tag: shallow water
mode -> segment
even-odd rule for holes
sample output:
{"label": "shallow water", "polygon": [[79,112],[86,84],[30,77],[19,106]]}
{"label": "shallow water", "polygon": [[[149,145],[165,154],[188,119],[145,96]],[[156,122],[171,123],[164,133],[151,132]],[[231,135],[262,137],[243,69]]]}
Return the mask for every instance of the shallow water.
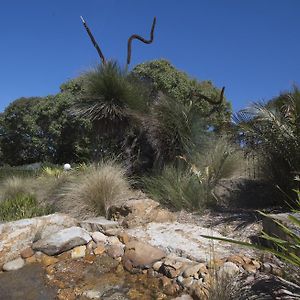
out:
{"label": "shallow water", "polygon": [[162,299],[167,300],[173,298],[164,294],[157,278],[150,278],[145,274],[131,274],[123,269],[122,265],[115,260],[105,255],[95,257],[89,261],[85,259],[64,259],[53,265],[46,268],[37,263],[27,265],[20,270],[0,274],[0,300],[46,300],[55,299],[58,292],[62,290],[70,292],[73,296],[65,299],[71,299],[88,300],[86,293],[96,295],[97,299],[108,300],[143,300]]}

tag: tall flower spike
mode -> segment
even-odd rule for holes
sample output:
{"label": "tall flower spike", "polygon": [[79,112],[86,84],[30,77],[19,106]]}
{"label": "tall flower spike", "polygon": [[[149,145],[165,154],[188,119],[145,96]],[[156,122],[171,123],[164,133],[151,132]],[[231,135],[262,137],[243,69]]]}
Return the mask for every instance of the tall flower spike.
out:
{"label": "tall flower spike", "polygon": [[105,64],[106,62],[105,58],[99,46],[90,30],[86,22],[81,15],[80,17],[85,28],[90,38],[91,42],[92,42],[94,47],[95,47],[102,62],[102,64]]}
{"label": "tall flower spike", "polygon": [[131,35],[128,40],[127,49],[127,67],[130,63],[131,59],[132,46],[131,45],[133,40],[136,39],[137,39],[146,44],[150,44],[153,42],[154,38],[154,31],[156,23],[156,17],[154,17],[151,29],[150,36],[150,38],[151,39],[147,40],[140,36],[136,34]]}

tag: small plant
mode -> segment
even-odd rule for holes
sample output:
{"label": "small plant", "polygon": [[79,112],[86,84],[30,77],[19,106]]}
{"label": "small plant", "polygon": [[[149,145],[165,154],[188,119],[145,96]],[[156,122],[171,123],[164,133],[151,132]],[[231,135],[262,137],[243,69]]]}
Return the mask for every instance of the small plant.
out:
{"label": "small plant", "polygon": [[55,167],[51,167],[47,166],[42,168],[42,175],[53,177],[58,177],[62,174],[63,170],[61,168]]}
{"label": "small plant", "polygon": [[72,177],[71,180],[62,187],[62,191],[56,205],[57,210],[70,213],[75,216],[80,217],[106,215],[109,206],[125,199],[130,193],[130,186],[128,181],[126,178],[124,169],[116,163],[112,161],[107,161],[99,164],[90,166],[76,176]]}
{"label": "small plant", "polygon": [[0,202],[0,221],[12,221],[25,218],[30,218],[34,217],[48,214],[53,212],[50,206],[41,206],[33,195],[21,195],[21,194],[13,198],[11,198]]}

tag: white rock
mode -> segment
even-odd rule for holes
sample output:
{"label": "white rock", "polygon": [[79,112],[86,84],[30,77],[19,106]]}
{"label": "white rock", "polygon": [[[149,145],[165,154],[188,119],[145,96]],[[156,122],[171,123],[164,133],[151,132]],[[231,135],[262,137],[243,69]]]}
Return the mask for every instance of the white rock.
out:
{"label": "white rock", "polygon": [[83,294],[82,295],[87,298],[92,299],[101,299],[101,297],[102,293],[98,291],[94,290],[90,290],[83,292]]}
{"label": "white rock", "polygon": [[12,271],[17,270],[21,268],[25,265],[25,261],[21,258],[17,258],[17,259],[11,261],[4,264],[3,266],[3,270],[6,271]]}
{"label": "white rock", "polygon": [[60,231],[49,236],[33,244],[33,249],[41,251],[49,255],[53,255],[61,253],[71,249],[77,246],[85,245],[92,239],[88,232],[83,229],[79,227],[72,227]]}
{"label": "white rock", "polygon": [[230,277],[235,275],[239,273],[239,269],[237,265],[231,262],[225,262],[223,266],[219,269],[218,273],[220,277],[225,276],[230,276]]}
{"label": "white rock", "polygon": [[75,219],[67,215],[61,214],[54,214],[50,215],[29,219],[24,219],[12,222],[0,224],[0,265],[19,257],[21,251],[32,245],[33,242],[48,235],[52,234],[62,229],[74,226],[76,226],[77,222]]}
{"label": "white rock", "polygon": [[142,241],[164,250],[168,253],[172,252],[178,255],[197,261],[201,262],[210,260],[213,252],[215,256],[220,258],[229,256],[232,254],[242,251],[241,247],[228,243],[204,238],[200,235],[207,235],[217,237],[225,237],[211,229],[198,226],[194,224],[172,222],[174,223],[150,223],[145,226],[141,226],[134,228],[127,229],[126,233]]}
{"label": "white rock", "polygon": [[102,233],[98,231],[94,232],[92,232],[91,235],[93,239],[96,243],[102,243],[100,242],[106,243],[108,237]]}
{"label": "white rock", "polygon": [[71,258],[75,259],[77,258],[81,258],[85,256],[86,248],[86,247],[84,244],[83,246],[79,246],[74,248],[73,250],[72,248],[71,254]]}
{"label": "white rock", "polygon": [[85,220],[81,222],[80,221],[80,226],[86,230],[90,232],[101,231],[99,232],[105,233],[105,231],[111,229],[118,228],[120,227],[118,222],[110,220],[105,219],[107,218],[101,217],[95,217],[97,218],[93,218]]}

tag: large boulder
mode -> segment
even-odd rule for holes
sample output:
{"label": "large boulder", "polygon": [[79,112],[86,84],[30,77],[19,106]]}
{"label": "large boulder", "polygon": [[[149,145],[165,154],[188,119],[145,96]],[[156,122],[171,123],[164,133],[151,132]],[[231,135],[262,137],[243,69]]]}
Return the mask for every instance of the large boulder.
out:
{"label": "large boulder", "polygon": [[[168,253],[171,252],[198,262],[209,261],[214,256],[219,258],[226,257],[241,251],[241,247],[225,242],[205,238],[200,235],[205,235],[224,238],[221,234],[209,228],[205,228],[194,224],[173,222],[174,223],[151,223],[141,227],[131,228],[126,230],[127,234],[151,245],[163,249]],[[244,249],[242,253],[251,253],[252,249]]]}
{"label": "large boulder", "polygon": [[66,228],[34,243],[32,247],[35,250],[41,251],[49,255],[55,255],[69,250],[73,248],[78,246],[85,245],[92,239],[87,231],[79,227],[75,227]]}
{"label": "large boulder", "polygon": [[77,225],[77,221],[73,218],[67,215],[59,214],[54,214],[46,216],[38,217],[30,219],[24,219],[12,222],[0,224],[0,267],[7,262],[16,259],[20,254],[24,250],[33,244],[37,239],[43,238],[60,230]]}
{"label": "large boulder", "polygon": [[171,212],[160,207],[160,204],[152,199],[145,198],[143,199],[131,199],[126,201],[119,205],[114,205],[109,208],[108,213],[109,218],[117,219],[124,227],[132,228],[141,225],[147,224],[153,222],[172,222],[176,220],[176,216]]}

